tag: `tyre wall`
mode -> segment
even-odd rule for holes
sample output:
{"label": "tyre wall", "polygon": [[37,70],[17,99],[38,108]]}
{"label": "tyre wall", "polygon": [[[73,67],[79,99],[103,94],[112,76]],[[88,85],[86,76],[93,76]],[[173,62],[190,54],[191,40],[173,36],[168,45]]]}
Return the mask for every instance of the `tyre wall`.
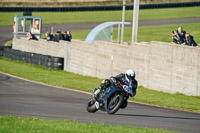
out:
{"label": "tyre wall", "polygon": [[2,50],[2,55],[0,55],[1,56],[3,56],[12,60],[22,61],[28,63],[37,65],[47,67],[45,68],[59,70],[63,70],[63,66],[64,58],[57,57],[48,55],[43,55],[35,53],[21,51],[19,50],[15,50],[11,48],[5,47]]}
{"label": "tyre wall", "polygon": [[[58,65],[61,65],[63,69],[66,68],[66,61],[63,59],[67,59],[66,58],[67,42],[66,44],[64,43],[51,42],[47,42],[46,40],[41,39],[38,41],[32,40],[30,41],[24,38],[18,39],[14,38],[13,41],[13,49],[18,50],[20,50],[26,52],[38,54],[42,55],[46,55],[48,57],[57,58],[59,59],[52,59],[60,62],[55,62],[55,67],[58,67]],[[54,62],[55,61],[51,62],[54,63]],[[50,66],[50,63],[49,64]],[[59,64],[56,64],[57,63]]]}

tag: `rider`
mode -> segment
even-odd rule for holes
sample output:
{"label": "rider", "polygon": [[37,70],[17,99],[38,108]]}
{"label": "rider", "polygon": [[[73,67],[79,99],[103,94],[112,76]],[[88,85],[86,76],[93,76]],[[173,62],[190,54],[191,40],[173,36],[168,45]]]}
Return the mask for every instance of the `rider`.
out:
{"label": "rider", "polygon": [[120,74],[114,77],[111,77],[108,79],[103,80],[102,82],[96,91],[95,90],[94,96],[97,97],[99,93],[109,87],[112,83],[115,84],[119,83],[119,84],[123,85],[123,88],[129,86],[131,86],[133,91],[133,95],[131,96],[135,96],[136,94],[137,84],[137,80],[135,78],[135,71],[132,69],[128,69],[130,70],[127,70],[125,74],[123,73]]}

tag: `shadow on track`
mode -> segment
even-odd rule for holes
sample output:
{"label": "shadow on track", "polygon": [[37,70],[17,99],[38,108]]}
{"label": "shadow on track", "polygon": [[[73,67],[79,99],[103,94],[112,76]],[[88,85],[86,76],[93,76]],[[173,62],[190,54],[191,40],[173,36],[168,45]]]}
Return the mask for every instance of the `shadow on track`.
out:
{"label": "shadow on track", "polygon": [[0,75],[0,81],[4,81],[10,79],[12,77],[5,75]]}
{"label": "shadow on track", "polygon": [[158,118],[171,119],[176,119],[189,120],[196,120],[200,121],[200,119],[199,118],[195,118],[183,117],[176,117],[166,116],[162,116],[148,115],[143,115],[129,114],[114,114],[116,115],[123,116],[136,117],[140,117],[153,118]]}

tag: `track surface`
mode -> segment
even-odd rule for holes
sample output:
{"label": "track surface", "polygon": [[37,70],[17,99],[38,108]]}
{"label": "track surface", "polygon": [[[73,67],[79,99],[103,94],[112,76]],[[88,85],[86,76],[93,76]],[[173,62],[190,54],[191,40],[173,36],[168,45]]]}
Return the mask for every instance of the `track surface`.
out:
{"label": "track surface", "polygon": [[[75,120],[81,122],[89,122],[110,124],[138,126],[154,128],[165,128],[171,130],[199,133],[200,129],[200,114],[161,108],[157,107],[151,106],[135,103],[129,103],[128,107],[124,110],[120,110],[114,115],[109,115],[106,113],[100,111],[94,114],[88,113],[86,110],[86,104],[91,95],[83,93],[70,90],[47,86],[27,81],[0,73],[0,115],[10,115],[21,116],[36,117],[52,119],[70,119]],[[155,25],[174,24],[189,23],[196,22],[200,22],[200,18],[188,18],[186,19],[176,19],[156,20],[140,21],[139,26]],[[54,31],[62,29],[71,30],[80,30],[91,29],[100,23],[77,23],[75,24],[50,24],[42,26],[44,27],[54,27]],[[0,46],[4,45],[8,41],[12,39],[12,26],[6,26],[4,27],[0,27]]]}
{"label": "track surface", "polygon": [[[71,30],[69,31],[78,30],[82,30],[91,29],[101,23],[69,23],[67,24],[44,24],[43,27],[43,34],[46,30],[46,27],[53,27],[54,29],[54,31],[60,30],[62,31]],[[155,20],[151,20],[139,21],[139,26],[143,26],[158,25],[175,24],[189,23],[200,22],[200,18],[186,18],[182,19],[167,19]],[[12,26],[1,26],[0,29],[0,46],[4,45],[7,41],[12,40],[13,35],[12,32]]]}
{"label": "track surface", "polygon": [[135,103],[129,103],[128,107],[124,110],[120,109],[115,115],[109,115],[105,112],[99,111],[93,114],[86,111],[86,105],[88,100],[91,96],[88,94],[71,90],[53,87],[36,83],[35,83],[0,73],[0,115],[9,115],[20,116],[37,117],[51,119],[68,119],[75,120],[79,122],[87,122],[123,125],[140,126],[144,127],[157,128],[164,128],[170,130],[174,130],[181,131],[198,133],[200,130],[200,114],[174,110],[157,107]]}

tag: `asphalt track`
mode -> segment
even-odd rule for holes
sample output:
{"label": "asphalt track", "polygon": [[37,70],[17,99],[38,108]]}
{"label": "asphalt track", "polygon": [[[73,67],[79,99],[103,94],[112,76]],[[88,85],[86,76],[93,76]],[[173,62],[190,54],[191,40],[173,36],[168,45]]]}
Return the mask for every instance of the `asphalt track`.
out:
{"label": "asphalt track", "polygon": [[[71,31],[76,30],[83,30],[92,29],[100,23],[69,23],[65,24],[46,24],[42,25],[43,29],[43,34],[47,29],[48,31],[49,27],[53,27],[54,32],[58,30],[64,31],[69,30]],[[147,26],[158,25],[175,24],[180,24],[180,25],[184,23],[196,23],[200,22],[200,18],[184,18],[182,19],[170,19],[152,20],[147,20],[139,21],[139,26]],[[1,26],[0,29],[0,46],[3,46],[7,41],[12,40],[13,35],[12,32],[12,26]],[[173,30],[175,29],[170,29]]]}
{"label": "asphalt track", "polygon": [[79,122],[83,122],[102,123],[114,125],[126,125],[142,127],[157,128],[162,128],[172,130],[187,132],[199,133],[200,129],[200,114],[169,109],[162,108],[153,106],[147,105],[131,102],[126,109],[121,109],[114,115],[110,115],[104,112],[100,111],[93,113],[88,113],[86,110],[86,106],[87,102],[91,95],[87,93],[75,91],[68,89],[54,87],[32,82],[15,77],[0,72],[0,115],[24,116],[27,117],[34,117],[50,119],[57,119],[61,120],[66,119],[75,120]]}
{"label": "asphalt track", "polygon": [[[99,111],[94,114],[88,113],[86,110],[86,104],[89,98],[90,98],[90,94],[79,92],[61,88],[53,87],[32,82],[11,76],[0,73],[0,115],[11,115],[18,116],[35,117],[51,119],[68,119],[75,120],[79,122],[85,122],[102,123],[116,125],[127,125],[143,127],[156,128],[164,128],[170,130],[174,130],[186,132],[200,133],[200,114],[175,110],[168,109],[152,106],[131,102],[125,110],[120,110],[114,115],[108,115],[107,113]],[[200,22],[200,18],[189,18],[185,19],[176,19],[156,20],[140,21],[139,26],[174,24]],[[77,23],[75,24],[51,24],[43,25],[43,27],[54,27],[54,31],[62,29],[71,30],[80,30],[91,29],[100,23]],[[4,27],[0,27],[0,45],[4,45],[8,41],[12,39],[12,26],[6,26]]]}

